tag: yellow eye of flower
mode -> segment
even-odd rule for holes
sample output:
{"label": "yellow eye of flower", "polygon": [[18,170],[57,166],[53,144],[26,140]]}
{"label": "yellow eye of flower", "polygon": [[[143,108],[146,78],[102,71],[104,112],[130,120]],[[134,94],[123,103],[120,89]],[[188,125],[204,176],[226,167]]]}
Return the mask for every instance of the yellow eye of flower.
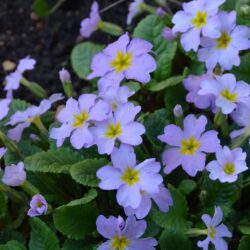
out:
{"label": "yellow eye of flower", "polygon": [[187,140],[185,140],[181,141],[181,146],[180,153],[186,155],[191,155],[195,154],[195,153],[198,149],[200,146],[200,142],[195,139],[194,137],[191,137]]}
{"label": "yellow eye of flower", "polygon": [[140,181],[139,172],[138,170],[133,169],[129,167],[125,170],[125,171],[123,175],[122,174],[121,179],[129,186],[131,186],[139,182]]}
{"label": "yellow eye of flower", "polygon": [[210,238],[214,239],[216,235],[216,231],[214,227],[212,226],[210,226],[210,233],[209,234]]}
{"label": "yellow eye of flower", "polygon": [[110,139],[113,139],[117,137],[122,134],[122,131],[120,123],[115,123],[117,124],[110,124],[109,123],[108,128],[104,135]]}
{"label": "yellow eye of flower", "polygon": [[226,32],[222,32],[221,37],[220,36],[217,40],[216,38],[217,46],[217,48],[220,49],[226,49],[229,45],[232,39],[231,38]]}
{"label": "yellow eye of flower", "polygon": [[129,53],[125,53],[118,51],[114,60],[111,61],[111,65],[115,68],[115,72],[118,73],[122,72],[121,71],[125,70],[131,66],[132,64],[132,55],[129,51]]}
{"label": "yellow eye of flower", "polygon": [[231,102],[235,102],[237,99],[237,94],[235,93],[231,93],[228,89],[224,89],[221,93],[222,94],[220,95],[226,99]]}
{"label": "yellow eye of flower", "polygon": [[129,240],[124,236],[114,236],[112,241],[111,244],[111,248],[117,250],[125,250],[125,249],[129,244]]}
{"label": "yellow eye of flower", "polygon": [[83,110],[81,113],[74,116],[74,120],[73,127],[77,128],[82,127],[88,118],[88,112],[87,114],[86,110]]}
{"label": "yellow eye of flower", "polygon": [[192,19],[192,22],[196,29],[202,28],[202,27],[206,25],[207,21],[207,14],[206,12],[202,12],[198,11],[195,17],[195,18]]}
{"label": "yellow eye of flower", "polygon": [[231,175],[235,173],[235,165],[231,163],[228,163],[227,165],[226,163],[223,169],[224,171],[227,175]]}

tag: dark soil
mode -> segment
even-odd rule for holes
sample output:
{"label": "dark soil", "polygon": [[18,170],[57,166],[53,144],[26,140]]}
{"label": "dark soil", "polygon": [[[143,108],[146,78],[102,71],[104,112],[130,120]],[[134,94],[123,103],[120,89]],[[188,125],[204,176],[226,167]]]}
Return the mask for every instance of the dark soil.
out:
{"label": "dark soil", "polygon": [[[47,18],[32,18],[32,0],[1,0],[0,9],[0,64],[2,65],[3,61],[8,60],[17,63],[19,59],[29,55],[37,60],[35,70],[25,73],[28,79],[40,83],[50,94],[56,91],[62,91],[60,82],[58,76],[58,72],[63,66],[71,71],[73,76],[74,84],[79,90],[84,83],[73,74],[70,64],[70,54],[72,49],[76,43],[80,42],[79,32],[79,28],[81,20],[88,16],[92,0],[68,0],[55,12]],[[103,20],[115,23],[121,26],[126,30],[126,18],[128,11],[128,6],[131,1],[126,0],[121,4],[101,14]],[[96,43],[106,44],[116,39],[101,32],[97,32],[91,36],[90,40]],[[34,100],[33,95],[26,91],[22,90],[14,95],[28,100]],[[117,1],[114,0],[98,0],[101,9]],[[3,69],[0,65],[0,78],[2,82],[7,73]]]}

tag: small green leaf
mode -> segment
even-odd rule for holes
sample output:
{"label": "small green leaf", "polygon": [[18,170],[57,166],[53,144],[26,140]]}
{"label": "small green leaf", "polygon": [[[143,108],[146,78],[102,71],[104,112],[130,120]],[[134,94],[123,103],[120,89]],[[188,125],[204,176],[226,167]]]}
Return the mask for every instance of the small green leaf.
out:
{"label": "small green leaf", "polygon": [[31,229],[31,234],[30,238],[29,247],[32,250],[60,250],[59,243],[59,241],[51,230],[43,221],[38,218],[33,217],[35,218],[30,219]]}
{"label": "small green leaf", "polygon": [[55,226],[59,232],[60,231],[64,236],[65,234],[68,238],[75,239],[83,239],[87,234],[91,234],[95,229],[96,225],[95,225],[97,214],[96,207],[90,204],[83,204],[85,205],[71,206],[62,206],[58,208],[54,211],[53,218]]}
{"label": "small green leaf", "polygon": [[197,187],[197,183],[195,181],[188,179],[184,180],[183,180],[178,187],[179,190],[186,195],[188,195]]}
{"label": "small green leaf", "polygon": [[232,72],[236,77],[238,81],[244,81],[250,84],[250,76],[249,72],[250,66],[250,53],[244,54],[246,55],[241,56],[241,62],[240,66],[234,67],[232,71]]}
{"label": "small green leaf", "polygon": [[4,245],[0,245],[0,250],[26,250],[26,247],[24,245],[17,241],[13,240],[12,240],[8,242]]}
{"label": "small green leaf", "polygon": [[127,82],[123,85],[129,87],[130,91],[134,91],[135,93],[139,91],[141,88],[140,84],[138,82],[132,81],[128,81],[130,82]]}
{"label": "small green leaf", "polygon": [[46,17],[49,13],[49,9],[48,0],[35,0],[32,7],[35,13],[40,17]]}
{"label": "small green leaf", "polygon": [[84,160],[73,165],[70,170],[70,173],[73,179],[78,183],[86,186],[95,187],[98,185],[99,181],[96,176],[96,172],[99,168],[103,166],[108,163],[107,162],[106,159],[86,159],[88,160]]}
{"label": "small green leaf", "polygon": [[239,224],[238,228],[241,233],[246,235],[250,235],[250,225],[242,225],[244,224],[240,225]]}
{"label": "small green leaf", "polygon": [[92,60],[95,55],[103,49],[103,46],[94,44],[90,42],[86,42],[76,45],[72,51],[71,56],[71,63],[74,70],[78,76],[78,77],[85,80],[91,71],[90,67],[91,65]]}
{"label": "small green leaf", "polygon": [[238,248],[238,250],[249,250],[250,242],[250,236],[243,236],[240,241]]}

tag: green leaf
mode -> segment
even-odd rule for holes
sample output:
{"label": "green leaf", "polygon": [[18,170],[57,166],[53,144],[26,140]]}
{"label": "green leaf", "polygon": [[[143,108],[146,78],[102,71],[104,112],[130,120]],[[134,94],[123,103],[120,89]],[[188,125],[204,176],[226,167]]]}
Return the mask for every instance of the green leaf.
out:
{"label": "green leaf", "polygon": [[86,204],[90,202],[96,198],[97,197],[97,193],[96,189],[90,189],[88,193],[84,195],[84,197],[80,199],[77,199],[72,201],[65,205],[68,206],[74,206]]}
{"label": "green leaf", "polygon": [[[13,240],[12,240],[8,242],[4,245],[0,245],[0,250],[26,250],[26,247],[24,245],[17,241]],[[31,250],[33,250],[32,248]]]}
{"label": "green leaf", "polygon": [[249,85],[250,83],[250,76],[249,72],[250,66],[250,53],[248,53],[241,57],[241,63],[239,67],[234,67],[232,71],[233,75],[234,73],[238,81],[242,81],[240,80],[247,82]]}
{"label": "green leaf", "polygon": [[72,150],[68,148],[58,148],[60,149],[55,149],[49,150],[46,152],[42,152],[38,153],[24,159],[25,168],[30,171],[54,173],[69,173],[71,166],[76,163],[83,159],[83,156]]}
{"label": "green leaf", "polygon": [[138,82],[132,81],[128,81],[130,82],[127,82],[123,85],[129,87],[130,91],[134,91],[135,93],[139,91],[141,88],[140,84]]}
{"label": "green leaf", "polygon": [[46,17],[49,13],[49,8],[48,1],[46,0],[35,0],[32,7],[35,13],[40,17]]}
{"label": "green leaf", "polygon": [[[250,225],[245,224],[247,225],[242,224],[238,226],[239,231],[243,234],[248,235],[250,235]],[[246,221],[247,223],[249,222],[247,221]]]}
{"label": "green leaf", "polygon": [[91,243],[78,240],[77,242],[77,240],[73,240],[67,239],[64,243],[62,250],[96,250],[97,248],[97,246],[96,245]]}
{"label": "green leaf", "polygon": [[240,243],[238,247],[238,250],[249,250],[250,242],[250,236],[243,236],[240,241]]}
{"label": "green leaf", "polygon": [[8,211],[8,198],[4,192],[1,192],[0,195],[0,218],[2,218],[6,216]]}
{"label": "green leaf", "polygon": [[197,183],[195,181],[188,179],[184,180],[183,180],[178,187],[179,190],[186,195],[188,195],[197,187]]}
{"label": "green leaf", "polygon": [[93,57],[99,52],[103,49],[103,46],[94,44],[90,42],[84,42],[75,46],[71,54],[71,63],[74,70],[78,77],[82,79],[86,79],[88,75],[91,71],[90,67]]}
{"label": "green leaf", "polygon": [[54,211],[53,218],[55,226],[59,232],[60,231],[64,236],[65,234],[68,238],[75,239],[83,239],[87,234],[91,234],[95,229],[95,225],[97,214],[96,207],[90,204],[84,204],[86,205],[70,206],[62,206],[58,208]]}
{"label": "green leaf", "polygon": [[107,162],[106,159],[86,159],[88,160],[84,160],[73,165],[70,170],[70,173],[73,179],[78,183],[86,186],[95,187],[98,185],[99,181],[96,176],[96,172],[99,168],[103,166],[108,163]]}
{"label": "green leaf", "polygon": [[152,14],[153,15],[149,15],[140,22],[135,29],[133,36],[135,37],[139,37],[148,41],[153,44],[153,50],[156,54],[157,68],[154,74],[154,79],[158,81],[163,81],[171,75],[172,70],[172,66],[173,60],[175,56],[177,48],[177,42],[168,41],[162,37],[161,33],[163,29],[166,25],[163,19],[156,15]]}
{"label": "green leaf", "polygon": [[166,229],[171,230],[175,232],[184,232],[191,227],[191,223],[185,219],[188,213],[188,207],[187,202],[185,197],[180,191],[176,189],[172,186],[169,187],[169,188],[171,192],[173,200],[173,207],[172,205],[167,213],[163,213],[159,211],[160,210],[154,208],[152,211],[151,215],[153,220],[160,226]]}
{"label": "green leaf", "polygon": [[170,230],[165,229],[161,234],[159,241],[159,243],[161,250],[193,250],[191,242],[183,233],[178,232],[174,232]]}
{"label": "green leaf", "polygon": [[30,219],[31,230],[31,234],[30,238],[29,245],[30,250],[60,250],[59,243],[59,242],[55,235],[51,230],[43,221],[38,218],[33,217],[35,218]]}

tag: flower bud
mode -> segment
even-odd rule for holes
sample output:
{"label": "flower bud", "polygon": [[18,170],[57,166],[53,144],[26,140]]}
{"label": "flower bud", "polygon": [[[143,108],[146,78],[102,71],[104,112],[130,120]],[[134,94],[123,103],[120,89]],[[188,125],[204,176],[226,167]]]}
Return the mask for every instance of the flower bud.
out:
{"label": "flower bud", "polygon": [[69,82],[71,82],[71,78],[70,74],[67,69],[62,68],[59,72],[59,77],[62,83]]}
{"label": "flower bud", "polygon": [[171,28],[167,27],[166,27],[162,30],[162,34],[163,38],[169,41],[174,41],[176,38],[176,36],[173,32]]}
{"label": "flower bud", "polygon": [[179,104],[178,104],[174,107],[173,112],[175,117],[178,118],[182,117],[183,115],[183,110],[181,105]]}

